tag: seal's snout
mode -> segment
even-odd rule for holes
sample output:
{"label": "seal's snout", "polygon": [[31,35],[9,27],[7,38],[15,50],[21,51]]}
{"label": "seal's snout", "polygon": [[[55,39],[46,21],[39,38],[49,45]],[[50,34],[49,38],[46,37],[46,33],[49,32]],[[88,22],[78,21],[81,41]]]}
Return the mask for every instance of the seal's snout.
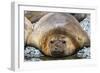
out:
{"label": "seal's snout", "polygon": [[60,48],[53,48],[55,49],[51,52],[59,53],[62,53],[64,51]]}
{"label": "seal's snout", "polygon": [[50,48],[51,52],[51,55],[54,57],[62,57],[64,54],[64,50],[66,43],[66,41],[62,40],[52,40],[54,41],[50,41],[50,45],[51,49]]}

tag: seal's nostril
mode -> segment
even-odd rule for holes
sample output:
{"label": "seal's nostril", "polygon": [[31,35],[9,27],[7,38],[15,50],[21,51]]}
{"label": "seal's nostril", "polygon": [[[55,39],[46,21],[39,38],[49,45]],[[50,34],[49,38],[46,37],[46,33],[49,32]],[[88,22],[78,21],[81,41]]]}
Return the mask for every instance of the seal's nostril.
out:
{"label": "seal's nostril", "polygon": [[51,44],[55,43],[53,42],[55,41],[50,41]]}
{"label": "seal's nostril", "polygon": [[57,48],[54,49],[57,50]]}
{"label": "seal's nostril", "polygon": [[67,41],[62,41],[63,44],[67,43],[65,42]]}
{"label": "seal's nostril", "polygon": [[60,49],[59,48],[55,48],[55,51],[60,51]]}

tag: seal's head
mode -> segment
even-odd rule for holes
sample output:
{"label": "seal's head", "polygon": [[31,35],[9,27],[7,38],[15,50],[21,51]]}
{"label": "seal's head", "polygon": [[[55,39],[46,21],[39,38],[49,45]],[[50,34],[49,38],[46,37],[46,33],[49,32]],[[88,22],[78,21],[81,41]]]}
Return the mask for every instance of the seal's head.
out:
{"label": "seal's head", "polygon": [[67,43],[66,36],[62,34],[56,34],[56,36],[54,35],[50,37],[52,38],[49,38],[48,45],[49,50],[50,48],[50,52],[52,56],[57,57],[64,56],[64,49],[66,49],[67,45]]}
{"label": "seal's head", "polygon": [[59,29],[61,28],[56,28],[58,29],[54,29],[49,32],[50,33],[45,34],[45,36],[43,36],[41,45],[42,47],[41,46],[42,50],[42,51],[45,55],[55,57],[62,57],[66,56],[71,55],[76,51],[76,48],[79,48],[79,44],[76,42],[75,37],[74,37],[70,34],[67,32],[66,31],[64,28]]}

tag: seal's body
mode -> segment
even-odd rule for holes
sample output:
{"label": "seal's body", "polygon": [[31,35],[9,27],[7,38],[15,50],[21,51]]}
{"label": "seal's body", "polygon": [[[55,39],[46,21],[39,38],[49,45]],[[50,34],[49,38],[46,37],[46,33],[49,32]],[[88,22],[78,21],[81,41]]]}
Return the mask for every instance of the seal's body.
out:
{"label": "seal's body", "polygon": [[34,25],[32,33],[28,36],[26,43],[32,46],[39,48],[39,50],[43,52],[45,55],[55,57],[59,57],[68,56],[73,54],[77,51],[85,46],[90,46],[90,42],[89,38],[87,34],[81,27],[79,23],[76,18],[69,14],[63,13],[49,13],[45,15]]}

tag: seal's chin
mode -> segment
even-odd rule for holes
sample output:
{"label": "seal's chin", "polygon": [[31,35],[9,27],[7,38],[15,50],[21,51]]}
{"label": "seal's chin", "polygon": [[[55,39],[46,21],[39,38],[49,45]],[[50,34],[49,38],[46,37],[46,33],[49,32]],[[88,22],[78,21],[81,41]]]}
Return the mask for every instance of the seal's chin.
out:
{"label": "seal's chin", "polygon": [[52,51],[51,53],[52,57],[59,57],[57,58],[61,57],[64,57],[64,51]]}

